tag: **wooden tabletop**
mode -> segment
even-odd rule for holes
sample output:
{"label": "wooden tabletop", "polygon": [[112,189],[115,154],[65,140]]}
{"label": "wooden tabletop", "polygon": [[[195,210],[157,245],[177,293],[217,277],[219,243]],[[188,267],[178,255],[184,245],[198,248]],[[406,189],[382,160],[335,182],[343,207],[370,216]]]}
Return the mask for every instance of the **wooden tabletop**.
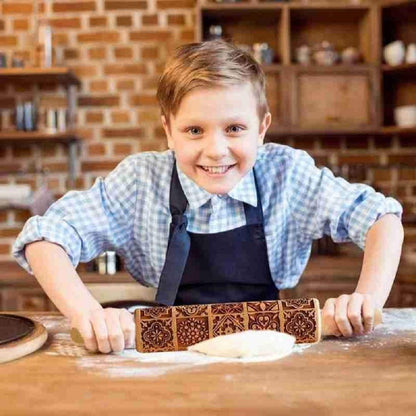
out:
{"label": "wooden tabletop", "polygon": [[81,347],[74,346],[70,340],[68,320],[58,314],[44,313],[20,313],[44,324],[50,336],[43,348],[29,356],[1,365],[0,380],[0,401],[3,414],[101,414],[202,415],[314,415],[414,415],[416,404],[416,308],[384,309],[384,322],[370,335],[348,339],[326,338],[322,342],[308,346],[295,346],[295,352],[281,360],[255,363],[227,362],[210,363],[209,360],[189,358],[189,353],[163,353],[147,355],[128,350],[118,354],[89,354]]}

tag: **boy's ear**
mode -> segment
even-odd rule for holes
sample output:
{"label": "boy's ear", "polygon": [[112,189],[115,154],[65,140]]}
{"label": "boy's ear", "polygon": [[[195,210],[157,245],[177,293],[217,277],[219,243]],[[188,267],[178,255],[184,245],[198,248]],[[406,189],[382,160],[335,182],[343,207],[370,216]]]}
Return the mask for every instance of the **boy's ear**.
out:
{"label": "boy's ear", "polygon": [[171,136],[170,127],[164,115],[161,116],[162,125],[164,129],[167,139],[168,148],[172,150],[173,150],[173,141]]}
{"label": "boy's ear", "polygon": [[267,112],[264,117],[261,123],[260,124],[259,130],[258,145],[260,146],[263,144],[265,135],[271,123],[271,113],[269,112]]}

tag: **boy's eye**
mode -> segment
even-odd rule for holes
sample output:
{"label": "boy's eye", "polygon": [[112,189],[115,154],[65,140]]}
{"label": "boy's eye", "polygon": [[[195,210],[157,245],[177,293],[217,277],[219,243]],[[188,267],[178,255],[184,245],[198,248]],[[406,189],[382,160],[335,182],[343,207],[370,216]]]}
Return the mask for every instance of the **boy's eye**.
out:
{"label": "boy's eye", "polygon": [[197,127],[191,127],[187,129],[186,130],[187,133],[191,133],[191,135],[197,135],[201,133],[201,129]]}
{"label": "boy's eye", "polygon": [[228,128],[229,132],[234,133],[238,133],[242,131],[244,129],[241,126],[237,125],[233,125]]}

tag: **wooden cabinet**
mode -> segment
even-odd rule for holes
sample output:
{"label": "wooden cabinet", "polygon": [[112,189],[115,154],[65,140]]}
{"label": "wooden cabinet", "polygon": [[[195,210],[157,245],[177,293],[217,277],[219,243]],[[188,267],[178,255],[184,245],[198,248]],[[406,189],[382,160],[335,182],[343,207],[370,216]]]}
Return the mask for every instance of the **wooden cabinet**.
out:
{"label": "wooden cabinet", "polygon": [[[77,168],[76,164],[78,143],[82,140],[78,135],[75,129],[76,109],[76,89],[80,86],[80,82],[70,69],[61,67],[54,68],[0,68],[0,84],[3,85],[9,84],[15,86],[17,92],[26,94],[32,98],[30,99],[38,104],[41,102],[40,96],[41,94],[40,86],[61,85],[65,88],[66,99],[60,100],[54,99],[51,104],[66,105],[66,131],[51,132],[41,129],[33,131],[23,131],[11,129],[0,130],[0,145],[11,144],[15,146],[31,144],[58,143],[65,143],[68,147],[68,186],[73,188],[77,174]],[[13,163],[8,166],[1,166],[1,173],[25,173],[29,174],[38,173],[42,173],[43,169],[38,167],[34,172],[30,171],[26,172],[21,169],[16,170],[16,164]],[[9,110],[13,108],[16,103],[16,96],[3,98],[7,101]],[[48,108],[48,102],[44,103]]]}
{"label": "wooden cabinet", "polygon": [[[199,0],[197,8],[196,40],[208,40],[211,36],[211,28],[220,26],[223,38],[235,43],[251,46],[255,43],[267,43],[274,51],[274,61],[268,65],[263,65],[267,80],[267,94],[273,121],[268,133],[269,139],[279,135],[332,134],[376,134],[409,133],[408,129],[394,127],[393,110],[397,105],[416,104],[416,64],[410,64],[392,68],[382,63],[382,47],[393,40],[400,39],[406,43],[415,42],[416,22],[416,2],[384,2],[380,5],[367,2],[271,2],[256,0],[217,3],[210,0]],[[315,64],[303,66],[296,64],[296,49],[305,44],[312,46],[325,40],[333,44],[339,52],[350,46],[357,48],[363,57],[361,63],[352,65],[319,66]]]}

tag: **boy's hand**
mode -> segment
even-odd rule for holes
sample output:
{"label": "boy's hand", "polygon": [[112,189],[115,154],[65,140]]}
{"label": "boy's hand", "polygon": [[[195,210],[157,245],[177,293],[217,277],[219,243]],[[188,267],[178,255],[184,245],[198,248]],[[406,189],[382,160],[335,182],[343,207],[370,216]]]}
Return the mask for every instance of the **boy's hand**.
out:
{"label": "boy's hand", "polygon": [[133,315],[125,309],[106,308],[104,309],[97,309],[93,311],[88,315],[79,315],[74,317],[71,322],[71,327],[77,328],[83,338],[85,347],[88,351],[95,352],[99,351],[103,353],[118,352],[122,351],[126,348],[130,348],[134,347],[135,341],[135,327]]}
{"label": "boy's hand", "polygon": [[322,313],[322,318],[325,320],[328,327],[335,336],[340,336],[349,337],[355,335],[361,335],[370,333],[374,328],[375,302],[374,297],[368,294],[362,294],[355,292],[349,295],[344,294],[336,298],[329,298],[325,303]]}

